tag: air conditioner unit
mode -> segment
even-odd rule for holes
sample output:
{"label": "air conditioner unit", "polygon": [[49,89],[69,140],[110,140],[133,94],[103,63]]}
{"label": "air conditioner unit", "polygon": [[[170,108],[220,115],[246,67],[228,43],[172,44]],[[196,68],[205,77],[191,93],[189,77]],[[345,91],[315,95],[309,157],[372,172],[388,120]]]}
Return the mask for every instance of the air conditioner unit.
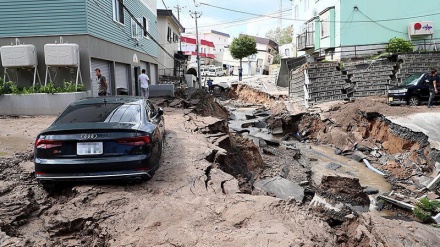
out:
{"label": "air conditioner unit", "polygon": [[409,24],[408,29],[408,33],[410,36],[427,35],[432,35],[434,32],[433,22],[429,21],[422,21],[420,22],[414,22]]}
{"label": "air conditioner unit", "polygon": [[31,67],[36,67],[38,63],[37,58],[37,54],[36,49],[34,45],[14,45],[12,46],[2,46],[0,49],[2,64],[3,67],[8,68]]}
{"label": "air conditioner unit", "polygon": [[64,44],[47,44],[44,46],[45,58],[45,62],[47,66],[59,66],[78,67],[80,62],[79,57],[80,57],[79,50],[79,45],[71,43],[71,44],[66,43]]}

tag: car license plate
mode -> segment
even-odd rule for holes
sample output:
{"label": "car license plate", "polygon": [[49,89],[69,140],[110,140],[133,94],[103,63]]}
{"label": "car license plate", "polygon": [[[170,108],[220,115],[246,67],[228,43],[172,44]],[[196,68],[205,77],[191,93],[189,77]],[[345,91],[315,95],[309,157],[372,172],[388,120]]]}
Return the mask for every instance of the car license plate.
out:
{"label": "car license plate", "polygon": [[393,101],[393,97],[389,97],[388,99],[390,103],[391,102]]}
{"label": "car license plate", "polygon": [[81,143],[77,143],[77,154],[80,155],[94,155],[103,154],[103,143],[101,142],[85,142]]}

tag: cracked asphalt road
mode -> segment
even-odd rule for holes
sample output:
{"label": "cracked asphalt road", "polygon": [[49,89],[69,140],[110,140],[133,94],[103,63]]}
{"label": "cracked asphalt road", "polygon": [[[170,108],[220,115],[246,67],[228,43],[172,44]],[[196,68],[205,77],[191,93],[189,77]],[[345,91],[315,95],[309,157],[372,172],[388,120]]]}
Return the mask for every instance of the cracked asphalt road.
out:
{"label": "cracked asphalt road", "polygon": [[[335,230],[308,209],[307,205],[301,206],[267,196],[255,196],[239,193],[237,180],[215,167],[209,169],[209,182],[205,172],[212,165],[205,159],[216,147],[208,136],[199,132],[207,126],[219,121],[215,118],[197,116],[184,109],[165,108],[166,128],[166,142],[161,166],[152,180],[142,184],[132,185],[109,183],[71,185],[49,196],[37,183],[32,175],[32,162],[19,160],[13,164],[10,159],[2,158],[0,165],[0,246],[253,246],[338,246]],[[358,234],[368,235],[372,243],[396,246],[404,239],[406,244],[429,245],[440,241],[438,231],[419,223],[386,220],[372,214],[365,214],[362,219],[366,222],[359,228]],[[19,151],[30,151],[34,136],[53,121],[53,117],[35,117],[37,118],[0,119],[0,125],[4,126],[0,135],[0,141],[4,143],[15,136],[24,138],[8,148],[3,143],[2,152],[7,156]],[[390,229],[386,231],[376,231],[375,223],[382,228]]]}

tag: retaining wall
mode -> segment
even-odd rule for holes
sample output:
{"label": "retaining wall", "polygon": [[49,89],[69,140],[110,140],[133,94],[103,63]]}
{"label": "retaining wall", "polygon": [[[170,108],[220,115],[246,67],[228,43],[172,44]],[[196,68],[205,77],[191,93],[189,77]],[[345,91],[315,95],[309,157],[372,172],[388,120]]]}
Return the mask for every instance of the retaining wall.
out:
{"label": "retaining wall", "polygon": [[92,96],[91,90],[86,92],[64,93],[49,94],[41,93],[34,94],[14,95],[10,94],[4,95],[0,95],[0,115],[58,115],[67,108],[68,105],[77,100],[83,98]]}
{"label": "retaining wall", "polygon": [[[402,54],[378,60],[344,62],[342,66],[337,62],[328,62],[308,63],[290,72],[289,85],[289,95],[291,99],[296,102],[306,102],[306,104],[312,104],[330,101],[378,95],[385,95],[390,87],[395,86],[410,75],[417,72],[429,72],[432,67],[440,68],[440,52],[432,52],[419,54],[412,53],[408,54]],[[304,93],[304,85],[308,90]]]}

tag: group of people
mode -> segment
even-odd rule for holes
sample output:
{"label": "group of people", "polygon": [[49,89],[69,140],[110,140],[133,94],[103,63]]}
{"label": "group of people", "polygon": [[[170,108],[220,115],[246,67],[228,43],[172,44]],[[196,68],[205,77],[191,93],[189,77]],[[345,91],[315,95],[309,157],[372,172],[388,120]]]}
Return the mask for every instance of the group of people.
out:
{"label": "group of people", "polygon": [[[238,71],[239,81],[243,80],[242,79],[242,68],[240,67],[239,66]],[[234,67],[232,66],[230,66],[229,70],[229,74],[230,76],[234,76]]]}
{"label": "group of people", "polygon": [[[106,77],[101,74],[101,70],[98,68],[96,69],[95,70],[95,75],[97,76],[98,90],[98,95],[100,96],[104,96],[108,95],[108,83]],[[138,77],[138,81],[141,86],[141,96],[147,99],[149,98],[149,86],[150,80],[148,76],[145,69],[142,69],[141,73]]]}

